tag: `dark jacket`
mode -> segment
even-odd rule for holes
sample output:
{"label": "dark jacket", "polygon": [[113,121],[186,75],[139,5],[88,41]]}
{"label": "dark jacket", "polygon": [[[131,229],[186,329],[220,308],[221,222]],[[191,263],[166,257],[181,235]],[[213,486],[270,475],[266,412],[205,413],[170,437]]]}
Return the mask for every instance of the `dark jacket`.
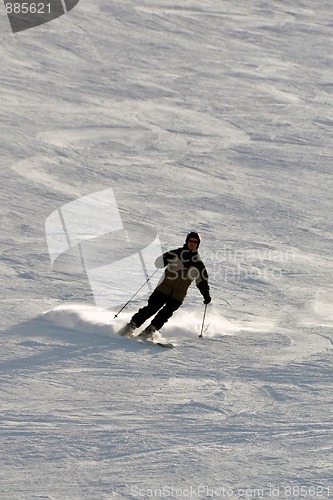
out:
{"label": "dark jacket", "polygon": [[186,295],[189,287],[195,278],[196,284],[202,295],[209,293],[208,276],[206,268],[197,251],[190,252],[184,244],[184,246],[167,252],[156,259],[155,263],[156,267],[161,268],[167,266],[164,275],[155,289],[182,302]]}

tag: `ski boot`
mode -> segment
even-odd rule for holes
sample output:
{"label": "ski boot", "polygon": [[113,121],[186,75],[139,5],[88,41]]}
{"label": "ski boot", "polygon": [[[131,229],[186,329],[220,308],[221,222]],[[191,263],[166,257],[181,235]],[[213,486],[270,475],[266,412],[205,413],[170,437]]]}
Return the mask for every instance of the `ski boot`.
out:
{"label": "ski boot", "polygon": [[154,340],[154,334],[156,331],[157,330],[155,326],[151,324],[150,325],[146,327],[146,329],[139,334],[138,337],[139,338],[143,340],[147,340],[152,341]]}
{"label": "ski boot", "polygon": [[134,335],[134,331],[137,327],[137,325],[132,321],[130,321],[123,329],[120,333],[123,336],[129,337],[133,337]]}

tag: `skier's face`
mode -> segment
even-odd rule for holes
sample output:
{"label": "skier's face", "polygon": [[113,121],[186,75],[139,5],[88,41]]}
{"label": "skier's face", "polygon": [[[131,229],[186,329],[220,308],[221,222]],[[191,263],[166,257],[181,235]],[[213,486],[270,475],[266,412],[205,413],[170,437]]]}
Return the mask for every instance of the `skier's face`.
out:
{"label": "skier's face", "polygon": [[193,251],[197,249],[199,242],[196,238],[190,238],[187,243],[187,246],[188,250]]}

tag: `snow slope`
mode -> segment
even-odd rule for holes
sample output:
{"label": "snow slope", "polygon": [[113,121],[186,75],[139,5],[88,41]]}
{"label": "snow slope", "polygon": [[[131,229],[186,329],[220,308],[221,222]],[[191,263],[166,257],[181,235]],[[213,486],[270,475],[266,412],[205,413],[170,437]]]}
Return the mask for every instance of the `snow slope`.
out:
{"label": "snow slope", "polygon": [[[331,2],[238,0],[217,0],[174,2],[163,0],[83,0],[68,14],[35,29],[9,35],[6,17],[1,18],[0,130],[2,175],[1,190],[1,374],[0,497],[7,500],[145,498],[259,498],[333,497],[332,450],[332,403],[333,281],[332,234],[333,6]],[[64,256],[52,269],[45,229],[46,218],[66,204],[106,189],[113,190],[123,225],[137,229],[136,244],[141,245],[149,233],[158,234],[163,250],[181,245],[186,233],[194,228],[203,234],[200,251],[209,271],[213,302],[208,308],[205,338],[198,339],[203,310],[201,296],[193,286],[182,308],[163,329],[163,336],[176,342],[176,349],[167,351],[121,338],[115,333],[146,300],[147,293],[138,297],[115,319],[118,306],[105,311],[96,305],[91,284],[78,255]],[[112,257],[113,247],[100,239],[95,243]]]}

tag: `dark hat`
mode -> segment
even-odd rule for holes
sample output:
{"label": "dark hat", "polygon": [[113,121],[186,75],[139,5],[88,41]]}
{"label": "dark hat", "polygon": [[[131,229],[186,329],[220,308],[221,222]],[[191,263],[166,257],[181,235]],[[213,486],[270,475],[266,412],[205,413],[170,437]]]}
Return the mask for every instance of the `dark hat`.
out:
{"label": "dark hat", "polygon": [[199,246],[201,241],[200,234],[196,232],[191,232],[187,234],[185,242],[187,244],[189,240],[189,239],[193,238],[198,240],[198,242],[197,249]]}

